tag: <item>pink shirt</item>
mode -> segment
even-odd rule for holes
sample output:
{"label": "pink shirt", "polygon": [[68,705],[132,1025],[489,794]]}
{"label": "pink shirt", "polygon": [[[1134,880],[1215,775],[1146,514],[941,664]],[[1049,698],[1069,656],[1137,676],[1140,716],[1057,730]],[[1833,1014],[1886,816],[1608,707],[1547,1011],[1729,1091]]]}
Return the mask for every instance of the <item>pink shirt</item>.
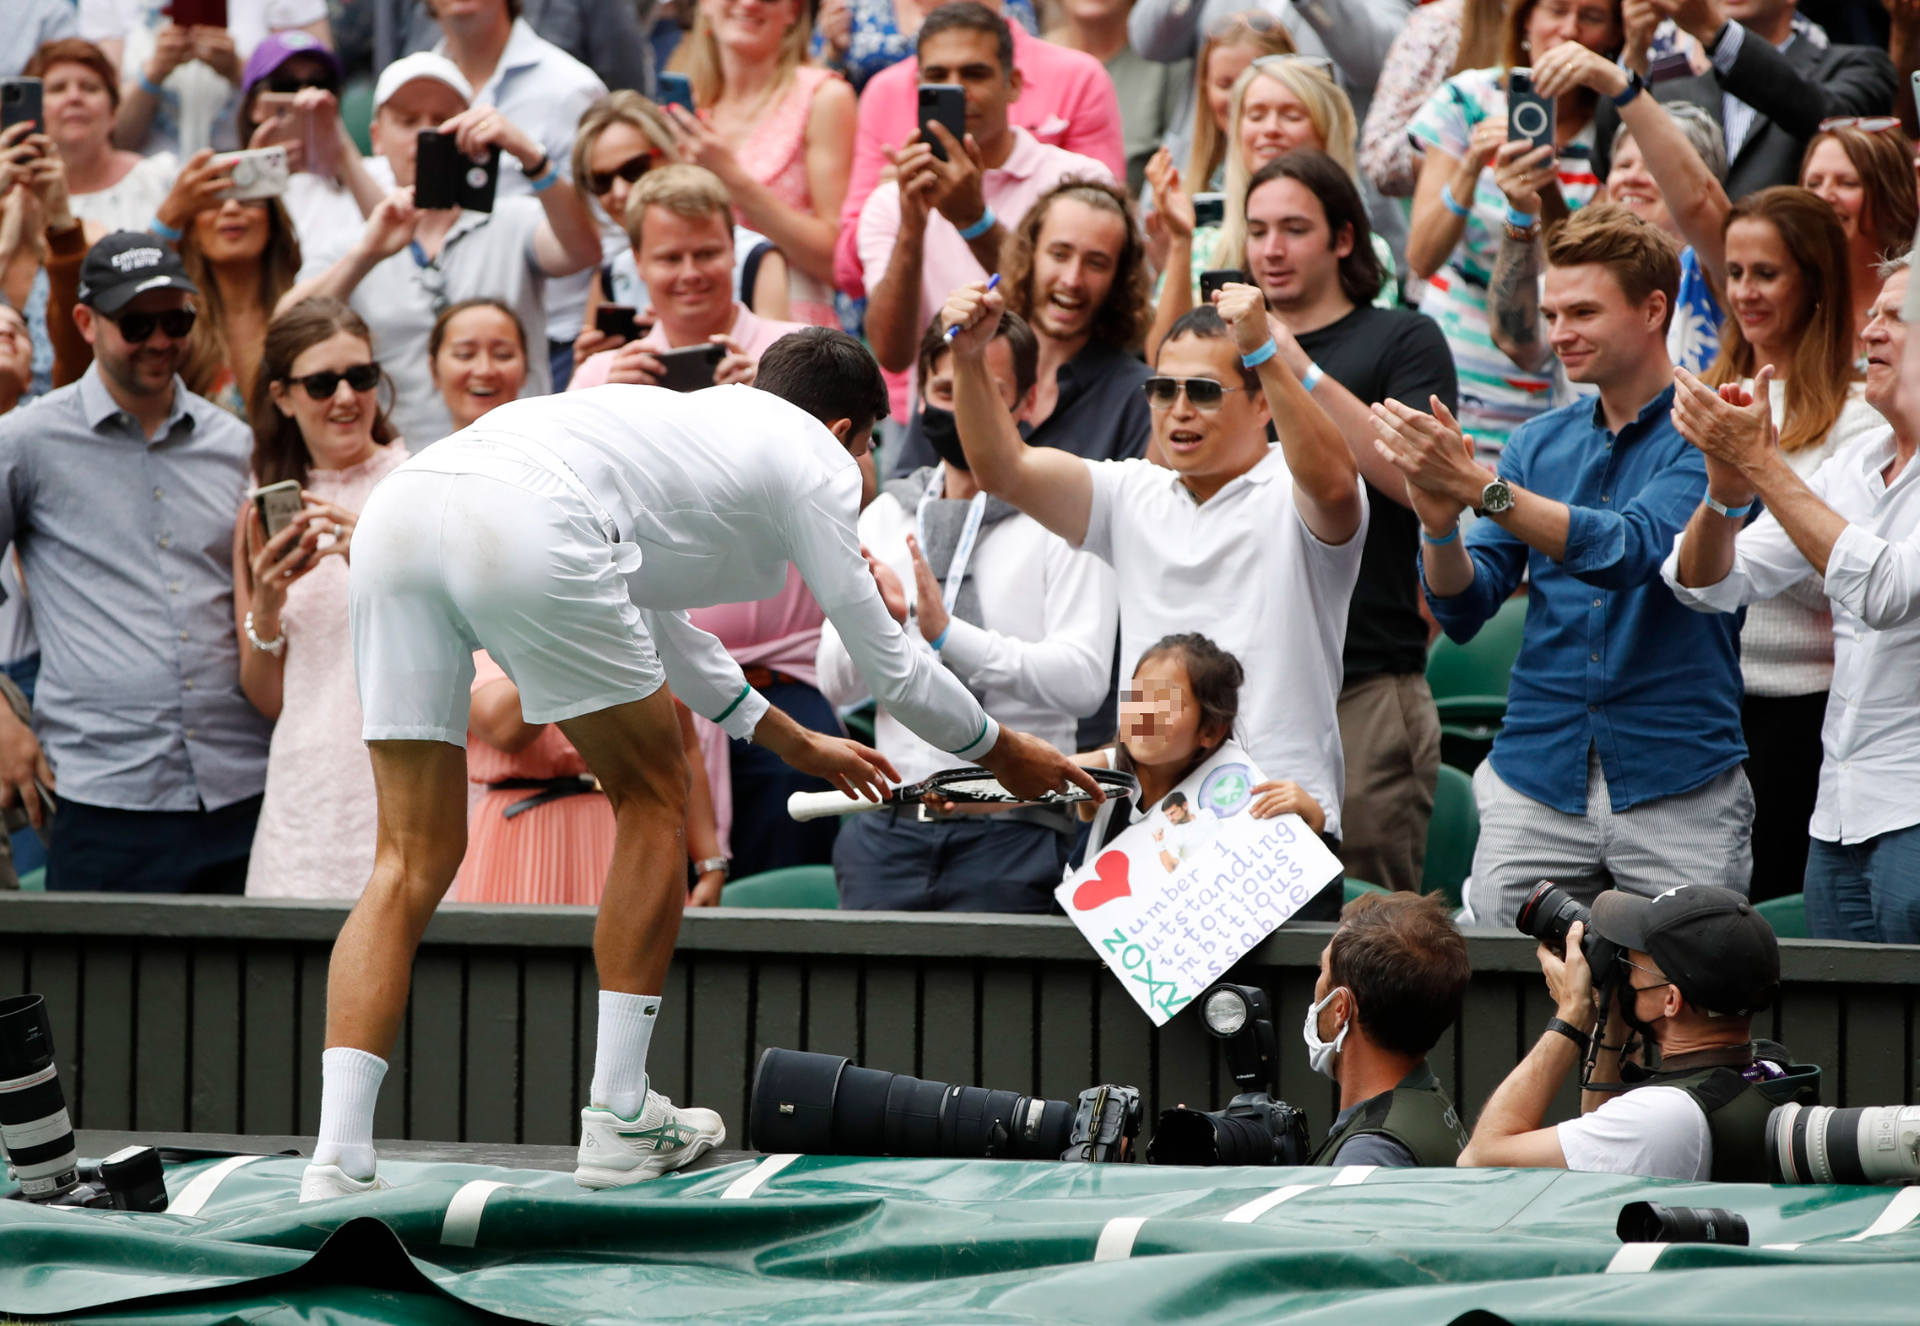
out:
{"label": "pink shirt", "polygon": [[[1014,146],[1003,166],[985,171],[982,182],[985,199],[1003,227],[1011,232],[1041,195],[1069,177],[1114,182],[1114,176],[1101,161],[1041,142],[1023,128],[1013,128]],[[936,211],[928,216],[923,249],[920,319],[923,326],[943,306],[948,294],[958,286],[988,277],[955,226]],[[901,222],[898,185],[890,181],[874,189],[860,215],[856,243],[867,289],[875,289],[887,271]],[[894,418],[904,420],[911,387],[910,373],[887,373]]]}
{"label": "pink shirt", "polygon": [[[734,337],[748,356],[757,361],[775,341],[792,332],[805,329],[806,324],[760,318],[736,300],[734,322],[728,334]],[[598,352],[581,364],[568,383],[567,391],[573,391],[607,384],[616,350]],[[656,321],[651,331],[637,343],[653,351],[671,349],[664,322]]]}
{"label": "pink shirt", "polygon": [[[1023,77],[1023,93],[1009,108],[1010,122],[1029,131],[1041,142],[1099,160],[1114,179],[1125,178],[1126,160],[1118,96],[1105,67],[1091,55],[1052,44],[1027,33],[1018,23],[1011,23],[1015,66]],[[856,139],[850,185],[841,213],[841,228],[835,252],[835,277],[838,288],[857,299],[867,292],[862,280],[865,261],[856,248],[856,224],[887,163],[883,148],[899,146],[918,127],[918,61],[911,56],[873,76],[859,98]],[[1009,227],[1016,219],[1002,214]]]}

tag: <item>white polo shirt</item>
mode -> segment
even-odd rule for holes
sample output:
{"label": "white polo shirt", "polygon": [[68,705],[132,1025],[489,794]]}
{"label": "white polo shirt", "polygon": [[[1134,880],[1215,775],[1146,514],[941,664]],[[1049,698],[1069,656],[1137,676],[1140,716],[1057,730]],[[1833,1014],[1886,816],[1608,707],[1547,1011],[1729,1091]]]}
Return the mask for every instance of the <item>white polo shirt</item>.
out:
{"label": "white polo shirt", "polygon": [[[1015,514],[982,527],[968,570],[980,598],[982,625],[953,618],[939,659],[1002,721],[1072,754],[1078,718],[1097,709],[1107,695],[1117,615],[1113,570],[1092,555],[1079,552],[1025,514]],[[914,571],[905,538],[916,529],[916,507],[887,490],[859,515],[859,541],[897,574],[911,602],[916,599]],[[876,717],[875,741],[909,783],[954,765],[952,759],[915,735],[884,707]],[[867,697],[867,687],[836,627],[830,622],[823,627],[817,657],[820,690],[837,706],[854,705]],[[909,642],[933,656],[916,625],[907,631]]]}
{"label": "white polo shirt", "polygon": [[1363,485],[1361,525],[1343,545],[1327,545],[1312,534],[1299,512],[1283,449],[1271,444],[1266,458],[1201,504],[1173,472],[1144,460],[1086,461],[1094,488],[1084,549],[1109,562],[1116,570],[1121,626],[1120,676],[1129,679],[1145,650],[1168,634],[1201,633],[1238,658],[1245,671],[1235,734],[1266,778],[1294,780],[1326,809],[1326,832],[1338,836],[1345,773],[1335,707],[1343,679],[1342,647],[1369,519]]}
{"label": "white polo shirt", "polygon": [[[529,339],[528,374],[522,397],[544,396],[552,390],[549,359],[539,342],[545,322],[542,297],[546,281],[535,256],[534,239],[545,214],[540,204],[532,198],[500,198],[491,213],[461,212],[432,264],[422,267],[411,245],[373,267],[347,301],[365,319],[374,337],[374,354],[395,383],[396,393],[391,419],[414,452],[452,432],[452,420],[431,378],[426,347],[439,310],[464,299],[484,296],[498,298],[514,309]],[[317,278],[347,254],[360,237],[361,229],[350,228],[336,233],[307,251],[298,280]]]}

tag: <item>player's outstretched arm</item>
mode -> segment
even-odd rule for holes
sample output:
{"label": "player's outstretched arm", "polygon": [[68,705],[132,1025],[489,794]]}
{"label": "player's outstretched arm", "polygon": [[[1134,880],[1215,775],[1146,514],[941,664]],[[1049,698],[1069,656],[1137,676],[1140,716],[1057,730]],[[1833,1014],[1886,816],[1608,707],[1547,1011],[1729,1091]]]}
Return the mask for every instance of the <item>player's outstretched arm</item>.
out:
{"label": "player's outstretched arm", "polygon": [[1096,804],[1105,799],[1103,791],[1083,766],[1042,740],[1002,725],[997,742],[977,762],[992,773],[1005,788],[1021,798],[1036,799],[1050,792],[1063,790],[1070,782],[1091,793]]}
{"label": "player's outstretched arm", "polygon": [[985,354],[1004,309],[1001,295],[978,282],[953,290],[942,312],[942,326],[962,328],[951,341],[954,370],[955,412],[959,435],[974,477],[987,492],[1010,503],[1076,547],[1085,540],[1091,511],[1092,482],[1083,459],[1052,447],[1030,447],[1022,439],[986,367]]}
{"label": "player's outstretched arm", "polygon": [[752,732],[754,742],[776,753],[788,765],[801,772],[824,778],[846,795],[878,802],[888,793],[890,783],[900,783],[900,775],[883,754],[850,739],[827,736],[804,727],[776,707],[770,707]]}

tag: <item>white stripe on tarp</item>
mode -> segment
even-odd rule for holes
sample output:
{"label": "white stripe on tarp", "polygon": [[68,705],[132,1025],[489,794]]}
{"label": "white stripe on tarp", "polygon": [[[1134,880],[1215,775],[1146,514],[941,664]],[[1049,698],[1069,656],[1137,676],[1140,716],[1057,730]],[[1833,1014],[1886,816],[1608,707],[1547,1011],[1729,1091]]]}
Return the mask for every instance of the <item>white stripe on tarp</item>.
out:
{"label": "white stripe on tarp", "polygon": [[1803,1244],[1795,1242],[1793,1243],[1777,1243],[1761,1245],[1762,1250],[1773,1250],[1788,1251],[1797,1250],[1803,1246]]}
{"label": "white stripe on tarp", "polygon": [[167,1209],[169,1215],[197,1216],[212,1197],[219,1186],[230,1174],[245,1165],[268,1157],[256,1155],[243,1155],[226,1158],[195,1176],[177,1198],[171,1200]]}
{"label": "white stripe on tarp", "polygon": [[1903,1229],[1920,1215],[1920,1188],[1908,1187],[1900,1190],[1877,1218],[1863,1231],[1840,1241],[1859,1241],[1869,1238],[1887,1235]]}
{"label": "white stripe on tarp", "polygon": [[1274,1190],[1229,1212],[1222,1218],[1224,1222],[1241,1223],[1250,1223],[1269,1210],[1283,1202],[1318,1185],[1289,1185]]}
{"label": "white stripe on tarp", "polygon": [[1378,1167],[1371,1165],[1352,1165],[1342,1167],[1328,1186],[1335,1187],[1356,1185],[1362,1183]]}
{"label": "white stripe on tarp", "polygon": [[722,1199],[749,1199],[762,1185],[801,1157],[798,1153],[770,1155],[748,1173],[734,1180],[721,1195]]}
{"label": "white stripe on tarp", "polygon": [[1097,1262],[1127,1259],[1131,1257],[1135,1240],[1147,1217],[1130,1217],[1110,1218],[1104,1225],[1098,1238],[1093,1260]]}
{"label": "white stripe on tarp", "polygon": [[496,1190],[517,1185],[491,1180],[473,1180],[463,1185],[448,1204],[439,1242],[444,1246],[471,1248],[475,1246],[483,1214],[489,1198]]}
{"label": "white stripe on tarp", "polygon": [[1669,1245],[1664,1243],[1630,1243],[1622,1246],[1614,1255],[1604,1271],[1608,1274],[1647,1272],[1651,1270]]}

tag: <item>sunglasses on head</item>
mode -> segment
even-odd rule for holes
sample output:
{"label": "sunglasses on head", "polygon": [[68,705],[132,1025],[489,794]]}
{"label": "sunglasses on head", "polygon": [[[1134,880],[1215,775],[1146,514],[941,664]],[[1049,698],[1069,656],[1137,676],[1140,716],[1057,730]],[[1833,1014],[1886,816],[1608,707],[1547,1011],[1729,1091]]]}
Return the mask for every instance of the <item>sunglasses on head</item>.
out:
{"label": "sunglasses on head", "polygon": [[1206,378],[1182,378],[1155,376],[1146,380],[1142,385],[1150,407],[1156,409],[1167,409],[1173,407],[1183,389],[1189,402],[1201,411],[1218,409],[1228,391],[1245,392],[1256,390],[1243,387],[1227,388],[1217,381]]}
{"label": "sunglasses on head", "polygon": [[1247,31],[1260,36],[1267,36],[1282,26],[1280,20],[1262,10],[1226,15],[1216,20],[1207,27],[1206,34],[1212,40],[1219,41],[1234,35],[1240,31]]}
{"label": "sunglasses on head", "polygon": [[291,95],[307,88],[318,88],[338,94],[337,82],[329,75],[317,75],[303,76],[285,73],[274,73],[266,79],[267,90],[276,94]]}
{"label": "sunglasses on head", "polygon": [[183,339],[190,334],[197,318],[196,310],[189,308],[150,312],[137,312],[101,315],[116,323],[123,338],[130,343],[138,344],[150,340],[156,327],[171,339]]}
{"label": "sunglasses on head", "polygon": [[604,197],[613,188],[616,177],[630,184],[637,182],[651,167],[653,160],[652,153],[643,153],[624,162],[613,171],[605,173],[589,172],[586,177],[586,184],[591,194],[596,197]]}
{"label": "sunglasses on head", "polygon": [[1886,132],[1901,127],[1901,120],[1896,117],[1874,117],[1843,116],[1824,119],[1819,123],[1817,132],[1824,133],[1839,129],[1851,128],[1867,134]]}
{"label": "sunglasses on head", "polygon": [[1257,57],[1252,63],[1256,68],[1271,69],[1286,65],[1302,65],[1332,81],[1335,75],[1335,66],[1330,58],[1322,56],[1291,54],[1280,54]]}
{"label": "sunglasses on head", "polygon": [[343,380],[356,392],[368,392],[375,388],[380,378],[380,369],[376,364],[366,363],[351,367],[343,372],[323,371],[300,377],[289,377],[284,381],[303,388],[311,399],[321,401],[329,399],[336,393],[339,383]]}

